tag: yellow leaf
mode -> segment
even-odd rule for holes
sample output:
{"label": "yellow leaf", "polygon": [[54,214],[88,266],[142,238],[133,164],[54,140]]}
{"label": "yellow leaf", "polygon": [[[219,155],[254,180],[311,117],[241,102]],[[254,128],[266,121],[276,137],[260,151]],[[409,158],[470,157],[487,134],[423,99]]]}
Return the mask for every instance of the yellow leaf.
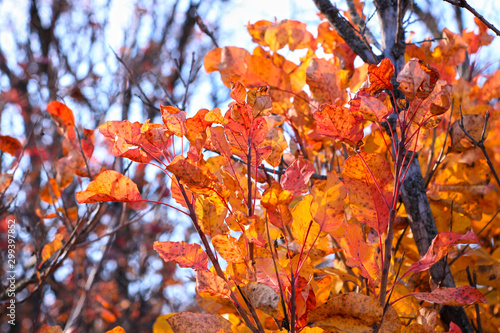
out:
{"label": "yellow leaf", "polygon": [[[332,298],[326,303],[319,306],[308,314],[308,318],[309,326],[319,327],[328,332],[348,332],[355,333],[368,332],[372,331],[373,327],[381,322],[383,312],[383,308],[377,300],[370,296],[357,293],[348,293],[346,294],[338,295]],[[401,326],[397,314],[393,308],[389,307],[385,314],[383,323],[379,332],[399,332]]]}
{"label": "yellow leaf", "polygon": [[304,246],[304,251],[308,251],[317,239],[318,235],[320,232],[320,227],[317,223],[313,223],[313,222],[310,210],[311,204],[313,197],[312,195],[306,195],[294,208],[292,212],[293,221],[292,224],[292,235],[303,248]]}
{"label": "yellow leaf", "polygon": [[239,246],[236,239],[228,235],[217,235],[212,238],[212,243],[217,252],[229,263],[233,263],[237,264],[244,263],[246,254],[244,250]]}
{"label": "yellow leaf", "polygon": [[62,244],[63,235],[62,234],[58,234],[54,237],[56,238],[51,242],[45,245],[42,250],[42,262],[44,262],[47,260],[56,252],[61,248]]}
{"label": "yellow leaf", "polygon": [[196,200],[195,207],[195,211],[198,218],[198,222],[203,232],[212,237],[220,234],[224,234],[228,232],[228,228],[224,221],[228,211],[222,200],[218,195],[214,194],[214,195],[207,197],[199,195]]}
{"label": "yellow leaf", "polygon": [[153,325],[153,333],[173,333],[173,331],[169,324],[168,325],[167,319],[171,317],[174,314],[169,314],[165,315],[161,315],[157,317]]}

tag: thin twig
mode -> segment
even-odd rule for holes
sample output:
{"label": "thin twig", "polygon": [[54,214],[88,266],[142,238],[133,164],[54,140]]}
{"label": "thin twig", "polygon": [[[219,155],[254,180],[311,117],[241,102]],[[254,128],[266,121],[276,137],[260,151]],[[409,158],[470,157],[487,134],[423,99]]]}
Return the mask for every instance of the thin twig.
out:
{"label": "thin twig", "polygon": [[449,3],[455,6],[467,9],[470,12],[476,17],[490,29],[494,32],[495,32],[497,36],[500,36],[500,30],[495,27],[495,26],[488,21],[471,6],[468,4],[466,0],[442,0]]}

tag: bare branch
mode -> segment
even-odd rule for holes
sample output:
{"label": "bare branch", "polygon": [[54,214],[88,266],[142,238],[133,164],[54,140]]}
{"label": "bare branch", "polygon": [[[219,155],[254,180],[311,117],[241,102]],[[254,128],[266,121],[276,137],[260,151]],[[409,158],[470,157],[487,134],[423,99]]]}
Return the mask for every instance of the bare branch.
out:
{"label": "bare branch", "polygon": [[471,6],[468,4],[466,0],[442,0],[449,3],[455,6],[467,9],[470,12],[476,17],[490,29],[494,32],[495,32],[497,36],[500,36],[500,30],[495,27],[480,14]]}
{"label": "bare branch", "polygon": [[313,0],[318,9],[325,15],[330,23],[336,31],[351,48],[354,52],[362,58],[364,62],[371,64],[375,64],[379,62],[373,55],[372,51],[356,33],[355,29],[349,21],[342,16],[337,8],[333,6],[329,0]]}

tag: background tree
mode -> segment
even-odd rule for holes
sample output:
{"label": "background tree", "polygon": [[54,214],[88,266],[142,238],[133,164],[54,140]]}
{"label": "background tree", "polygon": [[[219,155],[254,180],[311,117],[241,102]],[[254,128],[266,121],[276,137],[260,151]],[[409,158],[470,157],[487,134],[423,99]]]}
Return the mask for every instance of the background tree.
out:
{"label": "background tree", "polygon": [[[170,195],[165,186],[146,179],[144,168],[132,166],[121,159],[107,159],[99,146],[102,141],[92,130],[109,117],[125,119],[153,119],[159,116],[159,104],[188,107],[204,54],[212,47],[217,35],[216,24],[223,1],[190,2],[182,1],[136,1],[126,4],[94,2],[84,4],[79,1],[34,1],[23,2],[24,8],[11,8],[17,4],[3,2],[4,14],[11,10],[10,20],[5,14],[2,28],[5,38],[0,46],[0,105],[3,128],[9,131],[2,133],[2,197],[0,210],[2,218],[2,277],[7,270],[7,238],[6,229],[8,217],[14,215],[17,222],[17,326],[6,325],[5,302],[0,305],[2,317],[0,330],[16,332],[36,331],[44,323],[64,323],[63,327],[87,331],[104,331],[111,323],[149,332],[156,317],[167,309],[174,311],[185,308],[191,300],[170,294],[184,287],[175,275],[175,265],[160,265],[151,245],[159,234],[170,235],[175,227],[161,208],[128,207],[118,204],[87,208],[76,204],[75,193],[81,186],[77,176],[95,176],[101,168],[115,168],[132,176],[141,189],[156,192],[158,199]],[[54,100],[61,100],[76,111],[74,116],[56,107],[47,112],[47,105]],[[12,143],[8,136],[18,138],[11,150],[5,150],[5,145]],[[211,37],[204,34],[200,27],[206,28],[205,24],[210,27]],[[210,15],[213,19],[205,22],[200,16]],[[6,290],[2,288],[1,299],[6,301]]]}

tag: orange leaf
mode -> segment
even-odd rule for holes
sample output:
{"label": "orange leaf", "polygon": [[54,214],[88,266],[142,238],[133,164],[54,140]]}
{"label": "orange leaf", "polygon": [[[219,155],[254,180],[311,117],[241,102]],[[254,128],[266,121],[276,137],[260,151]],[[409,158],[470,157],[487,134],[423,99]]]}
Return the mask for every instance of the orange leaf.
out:
{"label": "orange leaf", "polygon": [[4,192],[11,184],[13,179],[13,174],[5,173],[4,174],[0,174],[0,193]]}
{"label": "orange leaf", "polygon": [[224,221],[228,211],[222,199],[216,194],[206,197],[202,195],[197,197],[195,205],[195,211],[201,230],[206,234],[212,237],[221,234],[226,234],[229,228],[225,225]]}
{"label": "orange leaf", "polygon": [[61,248],[62,244],[63,235],[61,234],[57,234],[52,242],[49,243],[44,246],[41,253],[42,259],[42,263],[49,259],[49,258]]}
{"label": "orange leaf", "polygon": [[288,45],[291,52],[296,49],[309,48],[314,47],[313,43],[314,39],[311,33],[307,31],[305,23],[293,20],[284,20],[273,24],[269,26],[265,26],[265,31],[264,38],[265,42],[264,46],[269,46],[273,52],[274,52]]}
{"label": "orange leaf", "polygon": [[61,197],[61,193],[58,187],[56,180],[52,178],[49,178],[49,180],[41,191],[40,194],[40,199],[50,204],[54,204],[54,201],[58,200]]}
{"label": "orange leaf", "polygon": [[191,268],[197,270],[207,270],[208,261],[208,257],[199,244],[189,244],[182,241],[180,242],[174,242],[168,241],[164,242],[156,241],[153,248],[157,251],[164,261],[177,263],[179,266]]}
{"label": "orange leaf", "polygon": [[354,155],[348,158],[345,163],[341,175],[349,194],[349,203],[354,215],[360,223],[365,223],[381,234],[386,232],[389,215],[389,208],[392,203],[394,177],[389,164],[383,157],[377,154],[367,154],[363,152],[358,155]]}
{"label": "orange leaf", "polygon": [[384,318],[379,332],[399,332],[401,325],[399,321],[398,315],[392,307],[388,307],[385,313],[382,306],[373,297],[357,293],[350,292],[345,294],[337,295],[331,298],[324,304],[320,305],[308,314],[308,320],[310,326],[323,328],[326,332],[369,332],[373,330],[373,327],[380,325],[382,318]]}
{"label": "orange leaf", "polygon": [[16,157],[20,154],[23,146],[22,145],[18,140],[10,136],[6,136],[0,135],[0,151],[4,152]]}
{"label": "orange leaf", "polygon": [[227,298],[229,298],[230,292],[231,291],[226,281],[217,275],[210,271],[202,270],[197,270],[195,274],[196,280],[196,289],[198,293],[208,293],[212,296]]}
{"label": "orange leaf", "polygon": [[326,60],[322,59],[316,59],[316,58],[311,61],[307,70],[306,82],[309,86],[313,97],[320,104],[337,104],[337,102],[345,100],[345,90],[341,88],[341,79],[338,71],[338,67]]}
{"label": "orange leaf", "polygon": [[209,332],[226,333],[231,333],[231,322],[219,315],[213,314],[205,314],[185,312],[175,314],[169,318],[167,320],[175,333]]}
{"label": "orange leaf", "polygon": [[309,181],[310,177],[314,174],[315,170],[314,165],[308,160],[301,158],[297,158],[287,169],[280,182],[283,189],[291,192],[293,196],[294,196],[307,191]]}
{"label": "orange leaf", "polygon": [[380,276],[380,268],[378,264],[380,262],[378,252],[374,245],[365,241],[363,237],[363,232],[361,226],[356,223],[344,221],[340,227],[334,231],[330,233],[335,239],[345,253],[346,259],[346,264],[351,267],[358,267],[361,271],[361,275],[368,279],[372,285],[377,284]]}
{"label": "orange leaf", "polygon": [[386,58],[381,61],[378,65],[369,64],[368,71],[368,80],[361,86],[360,91],[362,91],[372,95],[382,90],[388,90],[392,91],[393,87],[391,79],[394,75],[395,69],[393,65],[390,60]]}
{"label": "orange leaf", "polygon": [[388,93],[382,92],[374,96],[361,91],[357,93],[353,99],[349,101],[351,111],[354,115],[359,113],[363,115],[365,119],[372,121],[379,122],[379,123],[385,120],[388,115],[394,111]]}
{"label": "orange leaf", "polygon": [[38,333],[63,333],[63,331],[61,327],[59,326],[51,326],[47,324],[45,324],[39,329]]}
{"label": "orange leaf", "polygon": [[89,184],[86,190],[75,193],[78,203],[90,203],[110,201],[113,202],[132,202],[142,200],[136,184],[132,180],[116,171],[112,170],[108,170],[101,173],[91,182]]}
{"label": "orange leaf", "polygon": [[185,135],[187,131],[186,124],[186,112],[172,106],[164,106],[160,105],[162,116],[162,120],[168,129],[177,136],[181,137]]}
{"label": "orange leaf", "polygon": [[288,206],[291,201],[293,197],[292,193],[288,191],[284,191],[281,186],[278,182],[273,182],[271,186],[265,190],[262,195],[261,204],[266,210],[270,222],[274,225],[279,228],[289,225],[292,221],[292,216]]}
{"label": "orange leaf", "polygon": [[447,305],[452,306],[465,306],[480,303],[487,303],[486,297],[477,289],[473,287],[467,285],[455,288],[447,288],[443,287],[436,289],[429,293],[423,292],[414,292],[410,294],[421,301],[425,301],[430,303],[434,303]]}
{"label": "orange leaf", "polygon": [[99,132],[104,136],[111,141],[115,141],[117,137],[122,138],[126,143],[130,144],[135,145],[139,142],[141,134],[141,124],[137,122],[133,123],[127,120],[122,121],[108,121],[99,127]]}
{"label": "orange leaf", "polygon": [[200,109],[195,115],[194,117],[186,119],[186,122],[185,122],[188,132],[196,134],[203,133],[204,133],[207,128],[214,122],[210,121],[209,121],[205,118],[210,111],[206,109]]}
{"label": "orange leaf", "polygon": [[434,68],[429,66],[425,61],[413,58],[406,64],[398,75],[397,80],[400,84],[399,88],[409,100],[414,100],[415,98],[422,99],[427,98],[433,90],[435,85],[439,78],[439,72]]}
{"label": "orange leaf", "polygon": [[110,330],[105,333],[126,333],[126,331],[120,326],[116,326],[118,327],[115,327],[111,330]]}
{"label": "orange leaf", "polygon": [[208,169],[197,165],[184,157],[180,155],[177,155],[172,162],[168,165],[166,169],[171,172],[179,178],[182,182],[188,186],[190,190],[195,191],[195,190],[200,193],[209,193],[211,192],[210,188],[213,181],[216,177],[210,174]]}
{"label": "orange leaf", "polygon": [[411,273],[418,273],[427,270],[446,255],[452,247],[458,244],[469,244],[480,243],[477,237],[471,230],[464,235],[452,232],[441,232],[434,238],[426,254],[418,261],[412,264],[410,267],[402,277],[402,278]]}
{"label": "orange leaf", "polygon": [[316,120],[317,132],[319,134],[328,136],[338,141],[341,141],[353,146],[358,142],[363,139],[364,133],[363,134],[362,117],[355,117],[346,107],[323,104],[318,111],[314,113],[314,119]]}
{"label": "orange leaf", "polygon": [[235,238],[228,235],[217,235],[212,238],[212,243],[215,249],[221,256],[224,259],[229,263],[239,264],[245,262],[246,252],[239,246],[238,242]]}
{"label": "orange leaf", "polygon": [[310,211],[315,222],[319,224],[321,231],[329,232],[338,228],[344,220],[344,200],[348,194],[345,186],[336,173],[332,171],[327,176],[327,180],[315,182],[311,190],[313,200],[311,204]]}
{"label": "orange leaf", "polygon": [[75,125],[75,121],[74,116],[72,110],[68,108],[65,104],[57,101],[52,101],[47,106],[47,110],[51,115],[53,119],[56,123],[60,132],[63,136],[67,136],[70,140],[74,140],[76,138]]}
{"label": "orange leaf", "polygon": [[75,174],[76,162],[72,156],[66,156],[68,157],[63,157],[59,159],[56,163],[56,178],[57,186],[62,190],[68,186],[72,183],[74,174]]}
{"label": "orange leaf", "polygon": [[244,60],[246,56],[250,54],[248,51],[242,48],[234,47],[226,47],[222,48],[217,48],[207,53],[204,59],[204,67],[208,74],[214,71],[220,71],[222,82],[228,87],[232,86],[229,79],[234,73],[243,77],[246,73],[247,67]]}

